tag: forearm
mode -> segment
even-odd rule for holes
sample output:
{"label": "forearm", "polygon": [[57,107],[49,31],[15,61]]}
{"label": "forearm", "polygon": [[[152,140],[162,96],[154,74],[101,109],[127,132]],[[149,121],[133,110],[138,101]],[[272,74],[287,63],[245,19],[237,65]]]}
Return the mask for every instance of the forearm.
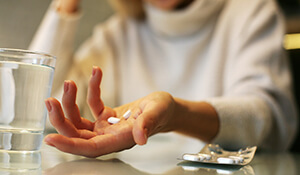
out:
{"label": "forearm", "polygon": [[75,33],[77,26],[77,24],[80,18],[80,14],[74,12],[72,13],[66,13],[66,5],[62,6],[60,1],[53,1],[49,7],[31,43],[30,44],[29,49],[34,50],[45,52],[52,54],[56,56],[61,52],[70,52],[70,49],[72,49]]}
{"label": "forearm", "polygon": [[48,53],[53,55],[57,57],[56,63],[54,79],[53,84],[53,91],[59,88],[65,78],[63,75],[67,75],[67,73],[72,63],[73,51],[73,47],[75,35],[76,28],[80,18],[80,14],[74,14],[70,15],[62,14],[57,12],[57,3],[55,0],[51,5],[44,18],[29,47],[30,50],[33,50]]}
{"label": "forearm", "polygon": [[176,106],[174,114],[174,119],[172,125],[174,131],[178,132],[194,137],[198,138],[206,142],[210,142],[215,138],[218,133],[219,129],[219,118],[217,113],[213,106],[205,102],[198,102],[188,101],[177,98],[174,98]]}
{"label": "forearm", "polygon": [[[255,145],[261,147],[270,133],[270,130],[273,124],[272,117],[273,116],[272,111],[267,101],[269,101],[262,96],[256,95],[241,95],[237,96],[228,96],[219,98],[215,98],[209,99],[209,103],[213,105],[218,112],[219,117],[220,121],[220,126],[219,133],[216,138],[212,141],[219,144],[224,148],[233,150]],[[274,148],[278,145],[273,145]]]}

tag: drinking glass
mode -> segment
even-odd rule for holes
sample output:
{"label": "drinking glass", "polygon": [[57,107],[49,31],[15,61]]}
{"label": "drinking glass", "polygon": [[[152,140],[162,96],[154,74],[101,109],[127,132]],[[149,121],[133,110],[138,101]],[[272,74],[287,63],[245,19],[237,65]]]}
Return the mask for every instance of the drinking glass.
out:
{"label": "drinking glass", "polygon": [[27,155],[36,154],[40,149],[42,142],[47,112],[44,102],[44,100],[50,96],[56,58],[47,54],[25,50],[15,49],[0,48],[0,159],[2,159],[2,163],[9,168],[15,159],[7,159],[7,156],[10,157],[17,155]]}

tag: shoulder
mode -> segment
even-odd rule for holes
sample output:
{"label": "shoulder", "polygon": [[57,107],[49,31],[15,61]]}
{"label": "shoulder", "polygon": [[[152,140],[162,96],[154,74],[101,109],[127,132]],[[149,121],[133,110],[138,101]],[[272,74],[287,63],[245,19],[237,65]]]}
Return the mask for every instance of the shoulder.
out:
{"label": "shoulder", "polygon": [[226,8],[232,12],[237,12],[239,13],[235,15],[242,14],[252,14],[261,10],[274,12],[278,10],[277,4],[275,0],[229,0],[227,1],[226,2]]}
{"label": "shoulder", "polygon": [[253,34],[264,33],[264,31],[279,30],[282,34],[284,31],[284,19],[280,9],[277,4],[275,0],[228,0],[225,4],[224,8],[221,15],[221,20],[222,18],[224,26],[230,28],[231,31],[234,30],[236,38],[237,37]]}
{"label": "shoulder", "polygon": [[275,0],[227,0],[224,7],[223,13],[228,16],[229,19],[237,21],[241,23],[249,23],[254,20],[268,20],[268,18],[273,17],[279,17],[280,19],[281,13],[281,12]]}

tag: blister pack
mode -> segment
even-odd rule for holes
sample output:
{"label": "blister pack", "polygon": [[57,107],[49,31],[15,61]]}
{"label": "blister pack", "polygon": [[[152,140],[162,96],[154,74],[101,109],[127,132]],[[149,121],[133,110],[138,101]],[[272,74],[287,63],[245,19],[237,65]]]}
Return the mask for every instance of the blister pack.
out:
{"label": "blister pack", "polygon": [[214,164],[231,165],[245,165],[249,164],[252,160],[254,156],[255,152],[257,148],[256,146],[250,147],[244,148],[246,149],[241,149],[237,151],[227,151],[220,147],[219,145],[215,144],[207,144],[199,153],[193,154],[187,153],[182,156],[182,159],[188,161],[206,163]]}

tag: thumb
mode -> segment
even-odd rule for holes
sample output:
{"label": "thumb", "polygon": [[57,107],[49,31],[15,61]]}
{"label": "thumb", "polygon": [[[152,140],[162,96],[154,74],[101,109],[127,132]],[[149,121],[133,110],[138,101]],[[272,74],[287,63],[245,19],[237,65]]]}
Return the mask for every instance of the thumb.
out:
{"label": "thumb", "polygon": [[145,125],[145,121],[142,115],[140,115],[134,123],[133,127],[133,131],[132,132],[135,143],[139,145],[143,145],[147,143],[148,135],[148,129]]}
{"label": "thumb", "polygon": [[142,145],[146,144],[147,142],[148,137],[154,134],[154,128],[156,128],[157,124],[157,120],[154,119],[158,118],[155,116],[158,114],[151,112],[150,113],[151,109],[150,111],[145,111],[140,114],[136,120],[133,126],[133,136],[134,140],[137,144]]}

